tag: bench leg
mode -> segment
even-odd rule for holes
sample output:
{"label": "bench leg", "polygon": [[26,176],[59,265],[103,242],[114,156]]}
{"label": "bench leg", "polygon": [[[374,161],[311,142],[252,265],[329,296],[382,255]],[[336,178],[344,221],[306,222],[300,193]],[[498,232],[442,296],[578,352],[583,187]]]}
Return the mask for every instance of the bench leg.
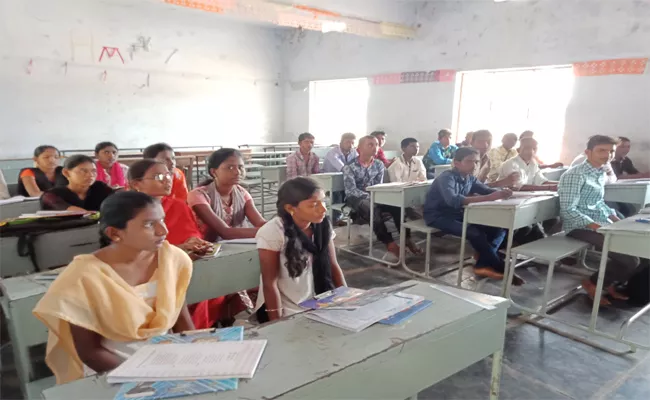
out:
{"label": "bench leg", "polygon": [[499,350],[493,354],[492,366],[492,370],[490,390],[490,400],[497,400],[499,397],[500,386],[501,374],[502,362],[503,350]]}
{"label": "bench leg", "polygon": [[430,254],[431,248],[430,250],[431,237],[431,233],[427,232],[426,237],[426,241],[425,262],[425,273],[427,277],[429,276],[430,272]]}
{"label": "bench leg", "polygon": [[548,303],[548,299],[550,292],[550,288],[552,283],[555,264],[556,263],[550,260],[547,273],[547,278],[544,290],[543,300],[540,311],[541,311],[541,314],[546,314],[547,307]]}

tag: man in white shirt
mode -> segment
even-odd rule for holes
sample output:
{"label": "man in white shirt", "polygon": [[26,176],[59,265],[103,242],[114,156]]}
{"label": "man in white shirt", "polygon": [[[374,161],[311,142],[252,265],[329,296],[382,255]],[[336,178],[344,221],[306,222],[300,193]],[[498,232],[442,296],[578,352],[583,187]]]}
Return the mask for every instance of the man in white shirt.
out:
{"label": "man in white shirt", "polygon": [[537,141],[532,138],[525,138],[521,140],[518,155],[504,162],[499,169],[499,179],[503,179],[508,176],[514,173],[518,173],[518,177],[513,184],[514,188],[520,191],[531,191],[548,190],[557,191],[557,182],[551,181],[545,177],[535,159],[537,148]]}
{"label": "man in white shirt", "polygon": [[419,152],[419,144],[417,140],[413,138],[405,138],[401,142],[402,155],[394,160],[388,169],[388,171],[390,182],[411,182],[426,181],[426,170],[422,160],[416,157]]}

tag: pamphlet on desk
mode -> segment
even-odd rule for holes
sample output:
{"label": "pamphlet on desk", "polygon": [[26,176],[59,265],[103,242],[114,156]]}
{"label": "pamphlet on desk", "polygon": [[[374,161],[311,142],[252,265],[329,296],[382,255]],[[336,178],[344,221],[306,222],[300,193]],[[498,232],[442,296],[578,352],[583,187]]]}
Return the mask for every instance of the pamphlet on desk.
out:
{"label": "pamphlet on desk", "polygon": [[[186,368],[173,366],[159,368],[162,363],[173,363],[174,359],[166,357],[178,357],[182,361],[192,360],[191,368],[195,368],[194,362],[200,362],[206,358],[211,367],[217,366],[224,375],[231,374],[236,372],[247,377],[252,377],[263,351],[263,345],[243,341],[243,326],[221,329],[204,331],[188,334],[174,334],[159,336],[151,339],[148,347],[171,351],[164,354],[157,354],[151,353],[157,362],[147,373],[165,375],[164,379],[148,379],[144,381],[124,383],[114,400],[148,400],[172,398],[231,390],[236,390],[238,386],[238,378],[218,379],[206,379],[202,376],[187,377],[187,373],[193,373]],[[219,359],[214,351],[205,351],[201,346],[220,343],[227,346],[231,344],[248,346],[252,351],[246,351],[241,348],[230,347],[225,354],[229,359],[224,361]],[[180,354],[172,351],[179,344],[189,346],[189,350],[182,350]],[[208,370],[210,366],[198,367],[202,369],[197,375],[216,372]],[[179,380],[175,376],[185,374],[184,380]],[[245,356],[242,363],[236,363],[243,360],[239,356]],[[137,370],[141,366],[135,365]],[[198,353],[198,358],[193,354]]]}
{"label": "pamphlet on desk", "polygon": [[307,318],[353,332],[359,332],[382,320],[395,315],[403,311],[424,300],[423,296],[401,293],[395,293],[353,310],[349,310],[337,308],[331,309],[327,307],[311,311],[305,314]]}
{"label": "pamphlet on desk", "polygon": [[321,294],[312,299],[303,302],[298,305],[304,308],[316,310],[326,308],[330,310],[338,309],[347,310],[356,310],[366,305],[386,297],[414,286],[415,284],[407,286],[396,285],[385,287],[375,288],[368,290],[359,289],[342,286],[330,291]]}
{"label": "pamphlet on desk", "polygon": [[40,199],[40,197],[29,197],[19,196],[15,196],[7,199],[0,200],[0,205],[4,205],[11,204],[20,203],[26,201],[35,201]]}

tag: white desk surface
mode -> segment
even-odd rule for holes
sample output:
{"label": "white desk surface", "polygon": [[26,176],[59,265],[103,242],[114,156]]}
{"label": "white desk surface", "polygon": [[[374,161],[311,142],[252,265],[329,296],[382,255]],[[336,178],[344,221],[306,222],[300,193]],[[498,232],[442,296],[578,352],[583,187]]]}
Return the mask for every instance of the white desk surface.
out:
{"label": "white desk surface", "polygon": [[[362,399],[377,398],[404,399],[502,349],[505,333],[506,310],[509,304],[507,300],[457,289],[444,288],[464,296],[478,296],[495,305],[495,309],[489,310],[437,290],[423,282],[405,291],[422,295],[434,302],[432,306],[413,316],[410,321],[398,326],[375,325],[359,333],[352,333],[307,319],[304,315],[296,315],[288,319],[247,330],[247,338],[268,339],[268,344],[254,378],[240,383],[239,390],[191,397],[186,399]],[[103,377],[92,377],[44,390],[43,395],[46,400],[81,398],[112,399],[119,387],[108,385]]]}
{"label": "white desk surface", "polygon": [[516,208],[548,200],[554,198],[558,198],[558,195],[550,195],[548,196],[524,197],[514,197],[509,199],[493,201],[480,202],[476,203],[472,203],[464,207],[471,209],[476,208],[486,209],[495,208],[501,209],[506,208]]}
{"label": "white desk surface", "polygon": [[40,202],[37,198],[36,200],[27,200],[20,202],[13,203],[0,205],[0,220],[18,217],[22,214],[34,213],[40,210]]}
{"label": "white desk surface", "polygon": [[[634,220],[641,218],[648,218],[648,215],[639,214],[602,227],[597,231],[604,234],[609,233],[615,233],[646,236],[650,236],[650,224],[646,223],[637,222]],[[650,250],[650,241],[647,241],[648,247]]]}

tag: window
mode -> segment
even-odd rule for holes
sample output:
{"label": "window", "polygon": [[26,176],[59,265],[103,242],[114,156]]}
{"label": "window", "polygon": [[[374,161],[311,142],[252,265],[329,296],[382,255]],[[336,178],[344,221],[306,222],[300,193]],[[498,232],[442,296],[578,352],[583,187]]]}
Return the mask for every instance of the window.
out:
{"label": "window", "polygon": [[526,130],[532,130],[539,144],[538,157],[545,162],[553,162],[559,160],[562,140],[564,134],[566,109],[572,95],[574,75],[571,66],[554,67],[512,70],[462,72],[457,84],[455,130],[459,139],[463,139],[466,132],[482,129],[489,129],[493,135],[493,146],[498,146],[504,134],[511,132],[518,134]]}
{"label": "window", "polygon": [[309,88],[310,97],[309,106],[309,132],[316,136],[317,143],[338,143],[341,135],[346,132],[351,132],[359,136],[367,135],[367,114],[369,91],[369,84],[366,78],[353,79],[318,81],[311,81]]}

